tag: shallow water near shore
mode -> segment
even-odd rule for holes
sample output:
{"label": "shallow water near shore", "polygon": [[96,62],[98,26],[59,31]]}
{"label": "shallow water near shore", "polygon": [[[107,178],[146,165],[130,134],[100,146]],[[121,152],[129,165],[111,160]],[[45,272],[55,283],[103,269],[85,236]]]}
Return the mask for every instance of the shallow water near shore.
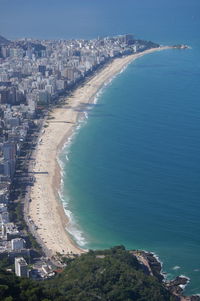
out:
{"label": "shallow water near shore", "polygon": [[122,73],[117,76],[99,95],[97,104],[87,111],[88,118],[76,133],[68,146],[62,151],[61,158],[64,164],[63,193],[63,199],[71,213],[73,223],[71,231],[76,241],[84,248],[106,248],[123,243],[128,248],[138,248],[155,252],[160,258],[163,263],[163,268],[170,278],[182,274],[190,277],[191,281],[186,290],[187,293],[200,293],[200,287],[199,279],[200,273],[199,257],[200,251],[200,228],[199,209],[200,181],[199,177],[200,169],[199,163],[200,159],[200,107],[199,96],[200,90],[198,76],[200,69],[196,61],[199,56],[200,47],[197,43],[192,45],[192,49],[183,51],[175,50],[169,50],[144,56],[134,62]]}

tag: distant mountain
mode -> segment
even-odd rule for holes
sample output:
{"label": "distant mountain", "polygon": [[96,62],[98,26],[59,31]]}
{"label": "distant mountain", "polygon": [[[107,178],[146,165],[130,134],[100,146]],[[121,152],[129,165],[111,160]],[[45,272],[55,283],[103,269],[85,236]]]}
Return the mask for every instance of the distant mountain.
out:
{"label": "distant mountain", "polygon": [[2,36],[0,34],[0,46],[3,45],[7,45],[11,43],[11,42]]}

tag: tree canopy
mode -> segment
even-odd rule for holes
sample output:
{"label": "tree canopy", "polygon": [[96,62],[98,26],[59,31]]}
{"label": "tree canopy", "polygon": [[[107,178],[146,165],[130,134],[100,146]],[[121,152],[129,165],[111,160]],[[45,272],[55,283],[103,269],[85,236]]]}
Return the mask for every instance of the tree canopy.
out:
{"label": "tree canopy", "polygon": [[126,250],[123,246],[119,246],[103,251],[90,251],[68,262],[67,266],[64,271],[50,280],[39,282],[28,279],[19,278],[2,270],[0,272],[0,300],[5,301],[48,301],[52,300],[57,301],[129,301],[135,300],[140,301],[174,301],[175,299],[166,289],[161,281],[152,276],[146,275],[141,268],[136,258]]}

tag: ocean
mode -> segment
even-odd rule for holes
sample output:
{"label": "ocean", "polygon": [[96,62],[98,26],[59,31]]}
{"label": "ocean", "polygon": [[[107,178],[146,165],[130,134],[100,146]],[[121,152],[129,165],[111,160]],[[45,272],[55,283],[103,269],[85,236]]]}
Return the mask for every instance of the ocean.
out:
{"label": "ocean", "polygon": [[[141,5],[138,16],[134,13],[135,18],[123,27],[124,32],[138,31],[143,39],[144,37],[167,46],[176,43],[187,43],[192,49],[182,50],[169,50],[150,54],[136,60],[104,87],[96,97],[96,104],[89,106],[77,129],[60,154],[62,165],[62,198],[67,213],[71,219],[71,233],[74,239],[81,247],[89,249],[102,249],[117,245],[123,245],[130,249],[143,249],[155,252],[163,263],[163,270],[170,280],[178,275],[184,275],[190,278],[190,282],[186,289],[185,294],[200,294],[200,134],[200,41],[199,37],[200,19],[200,1],[173,1],[174,10],[171,10],[172,1],[161,11],[163,0],[158,3],[160,11],[155,10],[158,1],[153,1],[150,10],[144,10],[142,16],[142,5],[133,1],[132,7]],[[141,26],[137,31],[137,21]]]}

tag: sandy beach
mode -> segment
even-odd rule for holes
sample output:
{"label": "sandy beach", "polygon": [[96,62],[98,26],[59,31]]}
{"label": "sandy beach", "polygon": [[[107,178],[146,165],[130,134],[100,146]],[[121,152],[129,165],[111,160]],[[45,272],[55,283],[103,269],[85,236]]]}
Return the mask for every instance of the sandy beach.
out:
{"label": "sandy beach", "polygon": [[68,219],[64,212],[63,206],[59,198],[58,192],[61,182],[60,169],[57,160],[57,154],[73,131],[76,127],[80,114],[80,107],[93,102],[96,94],[103,85],[110,80],[113,76],[117,74],[132,61],[144,55],[158,51],[173,48],[171,47],[161,47],[154,49],[148,50],[141,53],[115,59],[113,62],[106,66],[92,77],[82,86],[76,89],[71,96],[67,98],[64,105],[60,108],[56,108],[51,112],[50,117],[46,122],[47,127],[42,130],[41,136],[38,144],[35,164],[34,169],[36,181],[31,190],[30,196],[32,200],[29,206],[29,218],[34,226],[35,235],[38,240],[49,252],[50,256],[54,255],[58,252],[62,254],[70,254],[68,253],[80,254],[85,251],[78,247],[71,238],[67,231],[68,223]]}

